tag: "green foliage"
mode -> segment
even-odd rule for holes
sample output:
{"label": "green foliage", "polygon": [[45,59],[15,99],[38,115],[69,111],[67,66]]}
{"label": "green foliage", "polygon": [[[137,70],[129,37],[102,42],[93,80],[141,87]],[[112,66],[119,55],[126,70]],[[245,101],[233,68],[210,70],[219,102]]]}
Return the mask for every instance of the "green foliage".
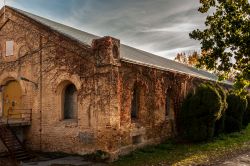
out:
{"label": "green foliage", "polygon": [[221,117],[221,113],[223,109],[224,106],[221,100],[221,97],[218,91],[210,85],[208,84],[201,84],[196,90],[195,94],[189,94],[185,100],[184,100],[180,114],[180,125],[181,131],[180,131],[183,138],[192,141],[203,141],[212,138],[214,135],[214,129],[216,120],[217,120]]}
{"label": "green foliage", "polygon": [[144,150],[137,150],[133,152],[126,156],[120,157],[119,160],[109,164],[109,165],[114,166],[134,166],[157,165],[210,165],[215,161],[219,161],[229,155],[230,157],[230,154],[245,151],[250,149],[249,141],[250,139],[250,125],[246,129],[238,133],[223,134],[209,142],[194,144],[190,144],[177,143],[170,140],[166,140],[166,142],[156,146],[144,147]]}
{"label": "green foliage", "polygon": [[250,96],[247,96],[247,108],[244,114],[243,119],[243,124],[242,122],[244,129],[250,122]]}
{"label": "green foliage", "polygon": [[224,132],[225,124],[225,120],[226,110],[228,106],[227,101],[227,94],[226,92],[220,85],[216,84],[215,86],[221,97],[222,108],[221,111],[221,115],[217,121],[215,123],[215,135],[217,136],[222,133]]}
{"label": "green foliage", "polygon": [[229,132],[228,133],[232,132],[239,131],[242,129],[243,117],[244,114],[246,110],[247,106],[247,102],[246,98],[244,98],[233,93],[230,93],[227,98],[228,108],[226,111],[225,126],[225,132]]}
{"label": "green foliage", "polygon": [[249,31],[250,27],[250,5],[248,0],[199,0],[202,5],[199,9],[200,13],[205,13],[209,11],[209,9],[213,8],[213,14],[207,17],[205,22],[206,28],[202,30],[197,29],[190,33],[190,37],[201,42],[202,47],[201,48],[206,54],[201,57],[198,61],[198,67],[203,67],[205,66],[207,70],[216,70],[220,77],[218,78],[227,78],[229,73],[232,68],[237,71],[236,77],[235,88],[237,89],[236,93],[240,95],[246,95],[245,89],[250,86],[250,49],[249,45],[250,41],[250,35]]}

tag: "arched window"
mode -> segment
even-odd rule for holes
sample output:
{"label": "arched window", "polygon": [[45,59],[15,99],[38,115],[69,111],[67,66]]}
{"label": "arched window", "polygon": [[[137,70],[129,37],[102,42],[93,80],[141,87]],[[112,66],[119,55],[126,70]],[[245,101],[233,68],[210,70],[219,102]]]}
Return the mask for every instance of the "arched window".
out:
{"label": "arched window", "polygon": [[76,85],[70,84],[66,86],[64,91],[63,104],[64,104],[63,111],[63,115],[64,119],[76,119],[77,117],[77,90],[75,86]]}
{"label": "arched window", "polygon": [[140,90],[137,84],[135,83],[134,87],[133,88],[133,94],[131,104],[131,117],[132,121],[133,119],[137,119],[138,117],[139,108],[140,96]]}

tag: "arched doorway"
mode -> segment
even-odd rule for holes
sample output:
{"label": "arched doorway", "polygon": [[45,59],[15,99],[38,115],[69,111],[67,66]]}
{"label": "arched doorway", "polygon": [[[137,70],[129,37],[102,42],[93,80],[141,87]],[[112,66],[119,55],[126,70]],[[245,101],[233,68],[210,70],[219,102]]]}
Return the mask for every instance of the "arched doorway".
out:
{"label": "arched doorway", "polygon": [[3,116],[6,117],[7,117],[8,113],[8,111],[14,111],[22,108],[22,90],[20,84],[16,81],[12,80],[7,82],[3,89]]}
{"label": "arched doorway", "polygon": [[63,102],[63,117],[65,120],[68,119],[76,119],[77,117],[77,90],[74,84],[70,84],[66,86],[64,91]]}

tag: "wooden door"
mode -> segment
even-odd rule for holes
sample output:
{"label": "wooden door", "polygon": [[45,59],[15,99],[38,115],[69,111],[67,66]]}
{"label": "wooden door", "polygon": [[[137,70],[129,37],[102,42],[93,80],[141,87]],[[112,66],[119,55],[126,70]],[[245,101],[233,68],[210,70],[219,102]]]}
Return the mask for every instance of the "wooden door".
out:
{"label": "wooden door", "polygon": [[3,94],[3,116],[6,117],[7,117],[8,113],[8,111],[11,111],[11,113],[15,113],[15,114],[19,112],[21,110],[17,110],[22,108],[22,93],[20,84],[16,81],[11,81],[7,83],[8,84],[4,87]]}

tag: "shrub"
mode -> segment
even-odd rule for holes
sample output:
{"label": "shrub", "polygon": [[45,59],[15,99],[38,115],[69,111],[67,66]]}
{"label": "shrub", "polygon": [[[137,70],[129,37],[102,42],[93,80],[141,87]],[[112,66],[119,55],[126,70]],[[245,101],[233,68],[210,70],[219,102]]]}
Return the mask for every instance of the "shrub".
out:
{"label": "shrub", "polygon": [[222,133],[224,132],[225,124],[225,120],[226,110],[228,106],[227,101],[227,94],[226,92],[220,85],[216,84],[215,86],[221,97],[221,99],[222,107],[220,112],[221,112],[220,116],[219,116],[217,121],[216,119],[215,126],[215,136],[217,136]]}
{"label": "shrub", "polygon": [[218,120],[221,116],[221,112],[223,108],[223,105],[219,93],[212,85],[208,84],[201,84],[196,90],[195,94],[189,94],[184,101],[180,112],[180,122],[181,133],[180,133],[183,138],[188,140],[197,142],[198,141],[203,141],[212,138],[214,134],[214,129],[216,120]]}
{"label": "shrub", "polygon": [[239,131],[242,129],[243,116],[245,111],[246,111],[247,104],[247,100],[246,99],[231,92],[228,96],[227,99],[228,107],[226,111],[225,126],[225,131],[228,133]]}
{"label": "shrub", "polygon": [[250,96],[247,96],[247,107],[245,112],[243,116],[243,123],[242,123],[244,128],[247,127],[250,122]]}

